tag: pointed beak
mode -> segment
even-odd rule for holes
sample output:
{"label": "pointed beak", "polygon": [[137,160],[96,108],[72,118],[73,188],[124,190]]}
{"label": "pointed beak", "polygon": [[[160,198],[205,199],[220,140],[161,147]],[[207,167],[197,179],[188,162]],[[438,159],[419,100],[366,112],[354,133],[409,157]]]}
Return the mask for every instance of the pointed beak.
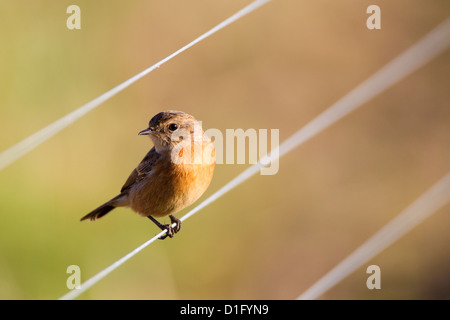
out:
{"label": "pointed beak", "polygon": [[138,135],[149,135],[154,131],[150,128],[146,128],[148,129],[143,130],[138,133]]}

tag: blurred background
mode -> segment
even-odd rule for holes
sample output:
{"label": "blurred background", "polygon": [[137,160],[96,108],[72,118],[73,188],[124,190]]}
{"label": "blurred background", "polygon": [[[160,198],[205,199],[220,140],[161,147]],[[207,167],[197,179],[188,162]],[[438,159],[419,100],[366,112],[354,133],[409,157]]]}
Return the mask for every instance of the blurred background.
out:
{"label": "blurred background", "polygon": [[[283,141],[411,45],[450,15],[449,0],[392,1],[334,0],[287,1],[275,0],[183,53],[96,109],[0,173],[0,299],[56,299],[66,293],[67,266],[79,265],[83,282],[158,233],[156,226],[125,208],[117,209],[97,222],[78,222],[81,217],[116,194],[130,173],[152,146],[148,138],[136,136],[154,114],[167,109],[177,109],[193,114],[208,129],[279,129]],[[256,175],[186,221],[175,238],[156,242],[83,294],[80,299],[295,299],[450,170],[450,50],[440,56],[281,159],[278,174],[271,176]],[[247,0],[219,1],[204,0],[58,1],[0,1],[0,147],[2,151],[172,53],[251,2]],[[450,204],[441,210],[320,297],[323,299],[450,299]],[[213,182],[198,204],[250,165],[217,165]],[[68,30],[66,8],[73,3],[81,7],[81,30]],[[366,8],[373,3],[381,7],[381,30],[368,30]],[[373,264],[381,267],[381,290],[368,290],[366,268]],[[179,218],[194,206],[176,214]]]}

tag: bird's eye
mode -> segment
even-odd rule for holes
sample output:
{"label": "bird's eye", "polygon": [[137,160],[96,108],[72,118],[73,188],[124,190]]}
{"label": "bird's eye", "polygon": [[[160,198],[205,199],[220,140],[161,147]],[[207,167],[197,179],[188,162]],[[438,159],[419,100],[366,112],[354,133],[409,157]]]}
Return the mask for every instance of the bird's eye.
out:
{"label": "bird's eye", "polygon": [[173,132],[174,131],[178,129],[178,125],[175,123],[171,123],[173,124],[170,124],[168,128],[169,128],[169,130]]}

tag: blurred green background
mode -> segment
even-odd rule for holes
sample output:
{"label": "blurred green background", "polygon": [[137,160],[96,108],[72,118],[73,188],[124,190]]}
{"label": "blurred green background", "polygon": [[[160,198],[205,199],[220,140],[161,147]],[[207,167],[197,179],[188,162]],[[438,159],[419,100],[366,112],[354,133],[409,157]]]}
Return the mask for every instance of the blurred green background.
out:
{"label": "blurred green background", "polygon": [[[123,207],[94,223],[78,221],[83,215],[117,194],[131,170],[138,164],[152,143],[137,134],[154,114],[167,109],[184,110],[203,122],[204,128],[280,129],[281,142],[450,16],[449,0],[391,1],[336,0],[274,1],[190,49],[111,99],[0,173],[0,299],[56,299],[66,293],[67,266],[80,265],[83,282],[159,232],[153,224]],[[445,53],[281,159],[279,173],[273,176],[255,176],[189,219],[175,238],[156,242],[83,294],[81,299],[292,299],[298,296],[400,212],[449,170],[450,148],[450,51]],[[163,58],[247,5],[251,0],[217,1],[206,0],[124,1],[24,1],[4,0],[0,1],[0,151],[7,148]],[[323,295],[321,299],[450,299],[450,208],[449,204]],[[203,200],[249,165],[217,165],[213,181]],[[366,8],[373,3],[381,7],[382,29],[371,31],[366,28]],[[380,265],[382,290],[366,289],[366,267],[372,264]],[[81,7],[81,30],[66,29],[67,7],[73,3]],[[176,215],[180,218],[189,208]]]}

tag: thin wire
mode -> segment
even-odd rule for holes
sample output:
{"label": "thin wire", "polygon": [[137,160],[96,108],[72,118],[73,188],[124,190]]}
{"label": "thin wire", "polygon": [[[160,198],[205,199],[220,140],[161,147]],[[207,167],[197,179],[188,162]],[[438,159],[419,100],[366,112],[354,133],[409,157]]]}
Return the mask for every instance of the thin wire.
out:
{"label": "thin wire", "polygon": [[165,232],[161,232],[126,255],[109,266],[86,281],[81,285],[79,289],[74,289],[70,291],[65,295],[58,299],[60,300],[73,300],[91,287],[110,273],[121,265],[139,252],[157,239],[164,234],[165,234],[166,230],[163,231]]}
{"label": "thin wire", "polygon": [[280,150],[280,154],[289,151],[316,134],[332,123],[346,115],[375,96],[422,66],[444,51],[450,44],[450,18],[448,18],[411,47],[390,62],[321,114],[309,123],[285,142]]}
{"label": "thin wire", "polygon": [[32,150],[80,118],[117,94],[135,82],[159,67],[179,54],[206,38],[253,11],[271,0],[256,0],[227,19],[175,52],[148,68],[113,88],[89,102],[40,130],[4,151],[0,155],[0,171],[7,167]]}
{"label": "thin wire", "polygon": [[[184,221],[231,190],[257,173],[266,164],[273,162],[318,133],[361,105],[426,63],[445,50],[450,44],[450,17],[410,48],[389,63],[317,117],[273,150],[256,164],[251,166],[221,188],[185,215],[179,220]],[[145,243],[82,284],[80,289],[74,289],[59,299],[74,299],[138,252],[167,232],[164,230]]]}
{"label": "thin wire", "polygon": [[328,290],[350,274],[363,264],[404,235],[450,201],[450,171],[445,176],[429,189],[408,207],[351,254],[301,295],[296,299],[305,300],[316,299]]}

